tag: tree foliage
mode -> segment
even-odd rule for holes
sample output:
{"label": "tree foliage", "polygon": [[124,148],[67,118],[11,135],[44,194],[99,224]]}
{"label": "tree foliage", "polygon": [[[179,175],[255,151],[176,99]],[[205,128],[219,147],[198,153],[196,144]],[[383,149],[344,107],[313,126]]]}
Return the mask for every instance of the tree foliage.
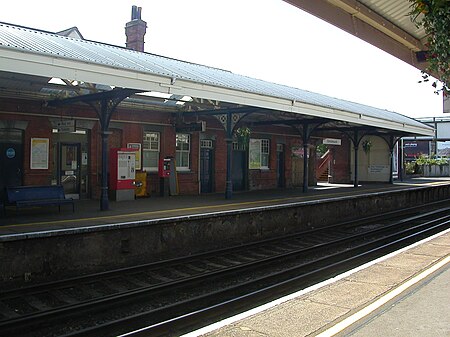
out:
{"label": "tree foliage", "polygon": [[449,65],[450,55],[450,0],[409,0],[411,3],[411,8],[410,17],[417,27],[423,27],[427,36],[427,40],[426,47],[428,48],[426,59],[428,63],[426,70],[422,72],[423,82],[429,82],[431,75],[439,80],[433,80],[432,83],[436,93],[442,92],[446,95],[450,94],[450,69]]}

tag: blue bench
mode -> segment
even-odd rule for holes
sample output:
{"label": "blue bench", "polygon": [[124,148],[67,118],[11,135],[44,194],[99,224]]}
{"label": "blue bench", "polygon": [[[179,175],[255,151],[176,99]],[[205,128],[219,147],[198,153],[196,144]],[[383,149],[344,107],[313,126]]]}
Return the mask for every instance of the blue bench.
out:
{"label": "blue bench", "polygon": [[74,200],[71,198],[66,200],[63,186],[59,185],[51,185],[49,186],[26,186],[6,187],[7,193],[8,203],[15,206],[17,212],[17,209],[26,207],[45,206],[58,206],[59,212],[61,211],[61,205],[66,204],[72,204],[73,211],[74,213]]}

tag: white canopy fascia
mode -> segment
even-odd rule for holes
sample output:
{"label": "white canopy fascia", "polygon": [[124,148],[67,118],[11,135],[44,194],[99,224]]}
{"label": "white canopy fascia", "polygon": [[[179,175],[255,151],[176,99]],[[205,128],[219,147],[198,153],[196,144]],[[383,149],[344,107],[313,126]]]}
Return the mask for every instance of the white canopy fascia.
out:
{"label": "white canopy fascia", "polygon": [[434,136],[434,129],[410,125],[389,120],[376,118],[356,113],[300,102],[294,100],[266,95],[190,81],[183,79],[157,75],[105,65],[85,62],[36,53],[0,47],[2,58],[0,65],[0,71],[17,73],[47,77],[55,77],[86,82],[147,91],[155,91],[172,94],[176,94],[255,107],[330,119],[360,125],[369,126],[425,136]]}

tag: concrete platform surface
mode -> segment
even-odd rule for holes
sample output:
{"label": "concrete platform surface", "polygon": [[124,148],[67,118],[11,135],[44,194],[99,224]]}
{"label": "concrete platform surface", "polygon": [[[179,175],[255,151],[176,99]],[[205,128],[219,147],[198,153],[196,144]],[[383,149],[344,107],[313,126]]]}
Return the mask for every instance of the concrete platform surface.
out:
{"label": "concrete platform surface", "polygon": [[311,336],[326,337],[330,336],[385,337],[450,337],[450,229],[439,234],[353,270],[309,288],[241,314],[185,335],[182,337],[294,337]]}
{"label": "concrete platform surface", "polygon": [[75,200],[75,212],[69,207],[62,206],[60,213],[56,207],[21,209],[16,212],[13,206],[6,206],[6,214],[0,216],[0,235],[6,235],[63,229],[106,224],[113,224],[136,221],[218,212],[273,205],[341,197],[351,195],[356,195],[403,189],[413,187],[448,184],[450,183],[450,176],[437,178],[418,178],[406,180],[402,182],[398,181],[393,184],[384,183],[374,183],[364,184],[356,188],[348,184],[333,184],[321,183],[314,187],[310,187],[308,193],[303,193],[301,188],[266,190],[235,192],[232,199],[225,199],[222,193],[188,196],[152,196],[129,201],[110,201],[110,209],[106,211],[100,211],[99,200]]}

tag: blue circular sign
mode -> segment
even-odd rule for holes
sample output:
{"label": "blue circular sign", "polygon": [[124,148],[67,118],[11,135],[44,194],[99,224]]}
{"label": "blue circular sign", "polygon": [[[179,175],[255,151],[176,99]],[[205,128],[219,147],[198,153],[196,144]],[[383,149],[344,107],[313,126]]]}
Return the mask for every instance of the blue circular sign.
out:
{"label": "blue circular sign", "polygon": [[11,159],[15,157],[16,153],[15,149],[13,148],[9,148],[6,150],[6,154],[7,158]]}

